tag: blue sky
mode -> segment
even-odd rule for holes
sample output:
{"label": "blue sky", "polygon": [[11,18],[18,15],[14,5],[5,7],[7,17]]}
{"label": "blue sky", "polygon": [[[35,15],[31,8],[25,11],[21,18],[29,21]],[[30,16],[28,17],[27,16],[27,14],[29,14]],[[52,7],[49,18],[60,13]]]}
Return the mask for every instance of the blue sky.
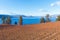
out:
{"label": "blue sky", "polygon": [[0,0],[0,14],[4,14],[15,15],[21,15],[32,16],[30,15],[35,16],[45,16],[47,14],[53,15],[60,14],[60,0]]}

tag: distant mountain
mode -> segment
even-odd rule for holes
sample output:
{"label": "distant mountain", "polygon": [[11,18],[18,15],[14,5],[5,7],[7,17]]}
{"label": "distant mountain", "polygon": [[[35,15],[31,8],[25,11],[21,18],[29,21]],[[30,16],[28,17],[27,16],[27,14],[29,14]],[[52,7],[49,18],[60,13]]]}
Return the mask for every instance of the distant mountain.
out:
{"label": "distant mountain", "polygon": [[9,16],[12,18],[16,17],[17,18],[21,16],[24,17],[28,17],[24,15],[6,15],[0,14],[0,18],[2,18],[3,15],[5,18]]}
{"label": "distant mountain", "polygon": [[[2,16],[6,17],[9,16],[12,18],[16,17],[17,18],[21,17],[19,16],[26,17],[30,17],[41,18],[42,16],[31,16],[19,15],[2,15],[4,14],[1,15],[0,13],[0,18],[2,18]],[[55,15],[51,15],[50,17],[57,17],[59,14]],[[43,17],[44,17],[45,16],[43,16]]]}
{"label": "distant mountain", "polygon": [[56,15],[51,15],[56,17],[59,16],[60,14],[54,14]]}
{"label": "distant mountain", "polygon": [[0,19],[1,18],[4,16],[5,17],[10,16],[8,15],[0,15]]}
{"label": "distant mountain", "polygon": [[12,17],[16,17],[11,15],[0,15],[0,19],[1,18],[4,16],[5,18],[9,16],[12,18]]}

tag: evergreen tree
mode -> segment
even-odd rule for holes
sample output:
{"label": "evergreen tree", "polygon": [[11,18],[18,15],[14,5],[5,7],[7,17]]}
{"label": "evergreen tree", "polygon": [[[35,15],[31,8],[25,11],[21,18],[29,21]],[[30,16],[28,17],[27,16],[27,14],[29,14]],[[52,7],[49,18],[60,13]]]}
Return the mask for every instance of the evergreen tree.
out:
{"label": "evergreen tree", "polygon": [[22,15],[21,17],[20,15],[19,24],[22,25],[22,20],[23,22],[22,17]]}
{"label": "evergreen tree", "polygon": [[40,23],[45,23],[45,21],[44,17],[42,17]]}
{"label": "evergreen tree", "polygon": [[10,16],[8,16],[6,22],[7,24],[11,24],[11,20]]}
{"label": "evergreen tree", "polygon": [[46,22],[50,22],[49,16],[50,17],[48,13],[46,16]]}
{"label": "evergreen tree", "polygon": [[5,24],[5,17],[3,15],[2,18],[3,24]]}
{"label": "evergreen tree", "polygon": [[55,20],[60,21],[60,15],[56,17],[58,18]]}

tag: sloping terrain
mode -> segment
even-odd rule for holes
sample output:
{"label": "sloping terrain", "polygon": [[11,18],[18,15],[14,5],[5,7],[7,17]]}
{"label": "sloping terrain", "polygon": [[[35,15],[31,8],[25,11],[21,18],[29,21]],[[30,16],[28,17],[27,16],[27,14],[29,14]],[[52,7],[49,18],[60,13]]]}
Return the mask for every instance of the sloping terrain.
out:
{"label": "sloping terrain", "polygon": [[39,24],[27,25],[22,25],[24,26],[20,25],[0,25],[0,40],[60,40],[60,21],[56,22],[52,22]]}

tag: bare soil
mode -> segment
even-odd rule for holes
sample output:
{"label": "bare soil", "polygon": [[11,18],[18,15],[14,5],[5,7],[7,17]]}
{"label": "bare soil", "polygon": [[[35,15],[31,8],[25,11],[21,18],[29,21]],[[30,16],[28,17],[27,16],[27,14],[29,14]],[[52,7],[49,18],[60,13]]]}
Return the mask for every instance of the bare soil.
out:
{"label": "bare soil", "polygon": [[21,26],[23,25],[8,25],[6,24],[0,25],[0,40],[60,40],[60,21],[56,21],[58,22],[52,22],[39,24],[27,25]]}

